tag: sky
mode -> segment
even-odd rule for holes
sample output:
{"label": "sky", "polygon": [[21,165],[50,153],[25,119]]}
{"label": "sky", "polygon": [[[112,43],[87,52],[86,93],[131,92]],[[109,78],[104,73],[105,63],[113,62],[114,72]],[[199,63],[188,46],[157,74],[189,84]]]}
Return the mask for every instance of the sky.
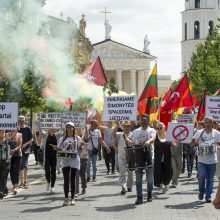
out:
{"label": "sky", "polygon": [[163,0],[61,0],[47,0],[44,9],[45,13],[59,18],[62,11],[64,20],[68,17],[66,16],[72,17],[77,24],[78,24],[82,14],[85,14],[85,18],[87,23],[86,32],[86,36],[90,39],[93,44],[104,40],[105,35],[104,18],[104,14],[100,13],[106,7],[111,13],[106,16],[112,28],[111,35],[111,39],[134,48],[142,51],[144,46],[144,38],[147,33],[150,43],[149,48],[151,54],[157,57],[158,75],[171,75],[173,80],[180,78],[181,68],[181,38],[182,34],[181,13],[184,9],[184,0],[171,0],[167,1]]}

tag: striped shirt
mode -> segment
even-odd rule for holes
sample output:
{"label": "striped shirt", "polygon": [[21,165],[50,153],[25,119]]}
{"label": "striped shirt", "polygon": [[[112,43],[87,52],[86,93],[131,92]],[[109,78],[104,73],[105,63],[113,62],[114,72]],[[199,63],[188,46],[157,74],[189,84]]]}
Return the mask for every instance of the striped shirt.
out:
{"label": "striped shirt", "polygon": [[0,161],[10,161],[10,150],[9,139],[3,139],[2,145],[1,143],[0,145]]}

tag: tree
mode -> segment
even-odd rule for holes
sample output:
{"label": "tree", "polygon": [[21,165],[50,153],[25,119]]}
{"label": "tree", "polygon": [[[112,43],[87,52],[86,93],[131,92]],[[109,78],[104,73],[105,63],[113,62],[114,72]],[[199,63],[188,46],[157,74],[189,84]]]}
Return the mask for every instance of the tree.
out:
{"label": "tree", "polygon": [[105,92],[106,90],[111,97],[112,92],[113,93],[118,93],[119,92],[118,88],[116,84],[115,78],[113,77],[111,77],[108,83],[104,86],[103,91]]}
{"label": "tree", "polygon": [[20,91],[18,91],[18,100],[20,108],[23,112],[24,113],[30,112],[31,120],[32,123],[32,113],[41,111],[45,108],[46,101],[43,95],[43,89],[45,86],[45,80],[43,76],[39,74],[39,73],[33,65],[29,65],[25,71],[24,70],[23,80],[20,81]]}
{"label": "tree", "polygon": [[217,28],[210,34],[209,34],[204,43],[202,43],[198,44],[195,52],[193,53],[190,64],[190,67],[188,71],[188,76],[191,83],[192,81],[193,87],[193,92],[197,92],[199,94],[200,98],[204,92],[205,88],[207,92],[207,95],[212,95],[216,92],[220,85],[220,35]]}

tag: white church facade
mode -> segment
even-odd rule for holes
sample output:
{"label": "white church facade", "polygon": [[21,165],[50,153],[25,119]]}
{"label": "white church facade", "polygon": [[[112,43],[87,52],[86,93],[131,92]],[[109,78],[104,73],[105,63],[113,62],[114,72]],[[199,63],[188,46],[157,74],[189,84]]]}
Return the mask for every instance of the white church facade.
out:
{"label": "white church facade", "polygon": [[217,20],[220,16],[220,0],[185,0],[185,9],[182,13],[182,39],[181,43],[182,59],[182,72],[186,72],[189,67],[190,60],[192,55],[196,48],[197,44],[204,41],[208,34],[208,33],[212,32],[214,28],[218,22]]}

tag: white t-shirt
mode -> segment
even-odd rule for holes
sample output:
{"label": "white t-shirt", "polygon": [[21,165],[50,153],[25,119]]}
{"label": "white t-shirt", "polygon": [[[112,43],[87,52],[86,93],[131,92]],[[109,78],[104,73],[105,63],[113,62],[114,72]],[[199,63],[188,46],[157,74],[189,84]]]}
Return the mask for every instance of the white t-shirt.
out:
{"label": "white t-shirt", "polygon": [[[214,129],[212,129],[212,132],[208,133],[206,133],[204,129],[201,129],[196,132],[193,137],[197,142],[198,140],[199,153],[198,158],[198,162],[201,162],[207,164],[211,164],[216,163],[218,162],[217,157],[217,142],[220,142],[220,132]],[[203,135],[202,133],[203,131]]]}
{"label": "white t-shirt", "polygon": [[93,148],[91,140],[92,137],[93,144],[95,148],[98,148],[99,142],[99,138],[101,138],[101,133],[99,129],[95,129],[94,131],[89,130],[88,132],[89,136],[88,146],[88,150],[92,150]]}
{"label": "white t-shirt", "polygon": [[143,130],[141,126],[140,128],[135,129],[129,136],[129,137],[134,143],[135,144],[143,144],[148,140],[151,138],[155,138],[156,134],[156,133],[155,129],[151,128],[152,127],[147,127],[147,129]]}
{"label": "white t-shirt", "polygon": [[78,137],[67,137],[66,138],[63,142],[63,140],[65,137],[61,137],[59,140],[58,146],[61,150],[62,152],[67,153],[72,153],[76,155],[74,158],[60,157],[61,159],[61,165],[62,167],[66,167],[70,166],[72,168],[80,169],[80,161],[79,148],[81,140],[81,138],[77,136]]}
{"label": "white t-shirt", "polygon": [[[126,158],[126,153],[125,149],[127,146],[124,139],[124,132],[118,132],[116,133],[117,137],[116,135],[118,142],[118,158],[124,158],[122,159]],[[125,134],[125,137],[129,136]],[[131,134],[130,132],[129,135]]]}
{"label": "white t-shirt", "polygon": [[[151,138],[155,138],[156,136],[156,130],[148,126],[147,129],[143,130],[142,127],[140,127],[134,130],[129,137],[134,143],[135,144],[143,144],[148,140]],[[154,152],[153,145],[151,145],[152,159],[154,159]]]}

